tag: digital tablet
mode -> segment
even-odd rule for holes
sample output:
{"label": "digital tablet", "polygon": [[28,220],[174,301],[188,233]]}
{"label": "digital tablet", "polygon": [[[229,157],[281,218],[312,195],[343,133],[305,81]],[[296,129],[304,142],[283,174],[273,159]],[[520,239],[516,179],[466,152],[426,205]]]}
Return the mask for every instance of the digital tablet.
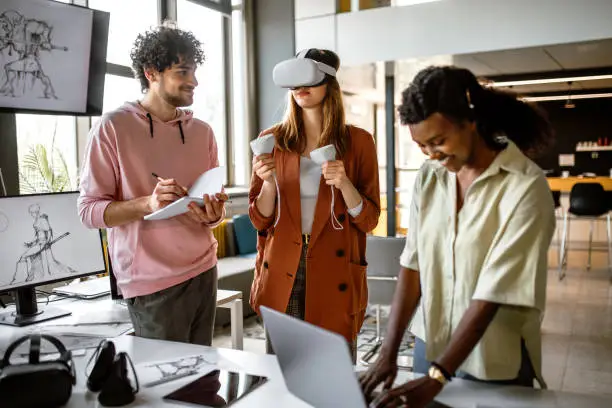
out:
{"label": "digital tablet", "polygon": [[242,372],[223,370],[217,369],[183,386],[163,397],[164,400],[175,403],[182,403],[190,406],[205,407],[225,407],[229,406],[236,401],[243,398],[268,380],[267,377],[253,375]]}

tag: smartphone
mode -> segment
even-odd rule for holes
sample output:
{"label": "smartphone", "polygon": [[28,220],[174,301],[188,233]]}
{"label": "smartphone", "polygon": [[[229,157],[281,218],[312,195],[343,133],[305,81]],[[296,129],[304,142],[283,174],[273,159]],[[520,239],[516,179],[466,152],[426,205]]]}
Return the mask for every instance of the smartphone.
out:
{"label": "smartphone", "polygon": [[267,377],[253,375],[242,372],[217,369],[187,384],[164,396],[163,399],[169,402],[180,403],[187,405],[201,407],[227,407],[236,401],[244,397],[269,380]]}

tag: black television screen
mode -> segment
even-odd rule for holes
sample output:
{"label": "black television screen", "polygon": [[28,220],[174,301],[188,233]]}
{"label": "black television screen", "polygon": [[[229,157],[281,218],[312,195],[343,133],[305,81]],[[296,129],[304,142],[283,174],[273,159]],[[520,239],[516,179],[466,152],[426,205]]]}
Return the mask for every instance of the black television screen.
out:
{"label": "black television screen", "polygon": [[1,0],[0,5],[0,107],[1,111],[97,116],[102,113],[108,30],[110,17],[109,13],[78,6],[47,0]]}

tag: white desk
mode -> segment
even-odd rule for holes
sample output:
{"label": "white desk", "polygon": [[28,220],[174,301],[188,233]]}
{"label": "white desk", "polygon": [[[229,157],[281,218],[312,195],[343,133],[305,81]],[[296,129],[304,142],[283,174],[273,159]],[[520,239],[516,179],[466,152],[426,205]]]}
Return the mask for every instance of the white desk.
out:
{"label": "white desk", "polygon": [[233,349],[243,350],[243,316],[242,291],[218,290],[217,293],[217,307],[230,309],[231,340]]}
{"label": "white desk", "polygon": [[[122,336],[113,340],[118,350],[127,352],[135,364],[170,359],[197,354],[204,354],[208,360],[216,360],[220,368],[241,370],[257,375],[266,376],[271,380],[234,405],[236,408],[261,407],[304,408],[311,406],[288,393],[275,357],[266,355],[230,349],[215,349],[202,346],[145,339],[129,336]],[[520,407],[541,408],[573,408],[578,407],[609,408],[612,404],[612,400],[607,398],[551,391],[542,391],[518,387],[489,386],[462,380],[453,380],[443,391],[438,400],[455,408],[474,408],[478,405],[499,408],[516,408]],[[134,403],[130,407],[181,407],[184,405],[166,404],[161,397],[197,378],[197,376],[191,376],[151,388],[141,388]],[[85,390],[84,366],[92,351],[85,357],[75,358],[77,368],[78,380],[68,407],[73,408],[98,407],[96,396]],[[408,373],[401,373],[399,380],[404,381],[410,378]]]}
{"label": "white desk", "polygon": [[[85,322],[92,322],[96,320],[96,316],[104,315],[103,318],[118,322],[130,322],[129,313],[126,306],[116,303],[107,296],[101,298],[86,300],[68,298],[52,302],[48,306],[64,309],[73,313],[68,316],[47,321],[32,326],[16,327],[0,325],[0,349],[12,339],[27,333],[33,327],[40,326],[66,326],[79,324],[85,327]],[[242,291],[218,290],[217,295],[217,307],[230,309],[231,319],[231,332],[232,348],[243,350],[243,316]],[[39,310],[44,310],[45,304],[38,304]],[[14,306],[10,306],[6,310],[14,310]]]}

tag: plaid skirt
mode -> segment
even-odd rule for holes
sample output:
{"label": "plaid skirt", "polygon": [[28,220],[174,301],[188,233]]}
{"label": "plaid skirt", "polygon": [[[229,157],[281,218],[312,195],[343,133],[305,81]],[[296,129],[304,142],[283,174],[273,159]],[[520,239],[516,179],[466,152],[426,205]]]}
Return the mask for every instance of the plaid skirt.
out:
{"label": "plaid skirt", "polygon": [[305,302],[306,280],[306,260],[308,245],[305,241],[302,246],[302,251],[292,290],[286,311],[286,314],[304,321],[305,315]]}

